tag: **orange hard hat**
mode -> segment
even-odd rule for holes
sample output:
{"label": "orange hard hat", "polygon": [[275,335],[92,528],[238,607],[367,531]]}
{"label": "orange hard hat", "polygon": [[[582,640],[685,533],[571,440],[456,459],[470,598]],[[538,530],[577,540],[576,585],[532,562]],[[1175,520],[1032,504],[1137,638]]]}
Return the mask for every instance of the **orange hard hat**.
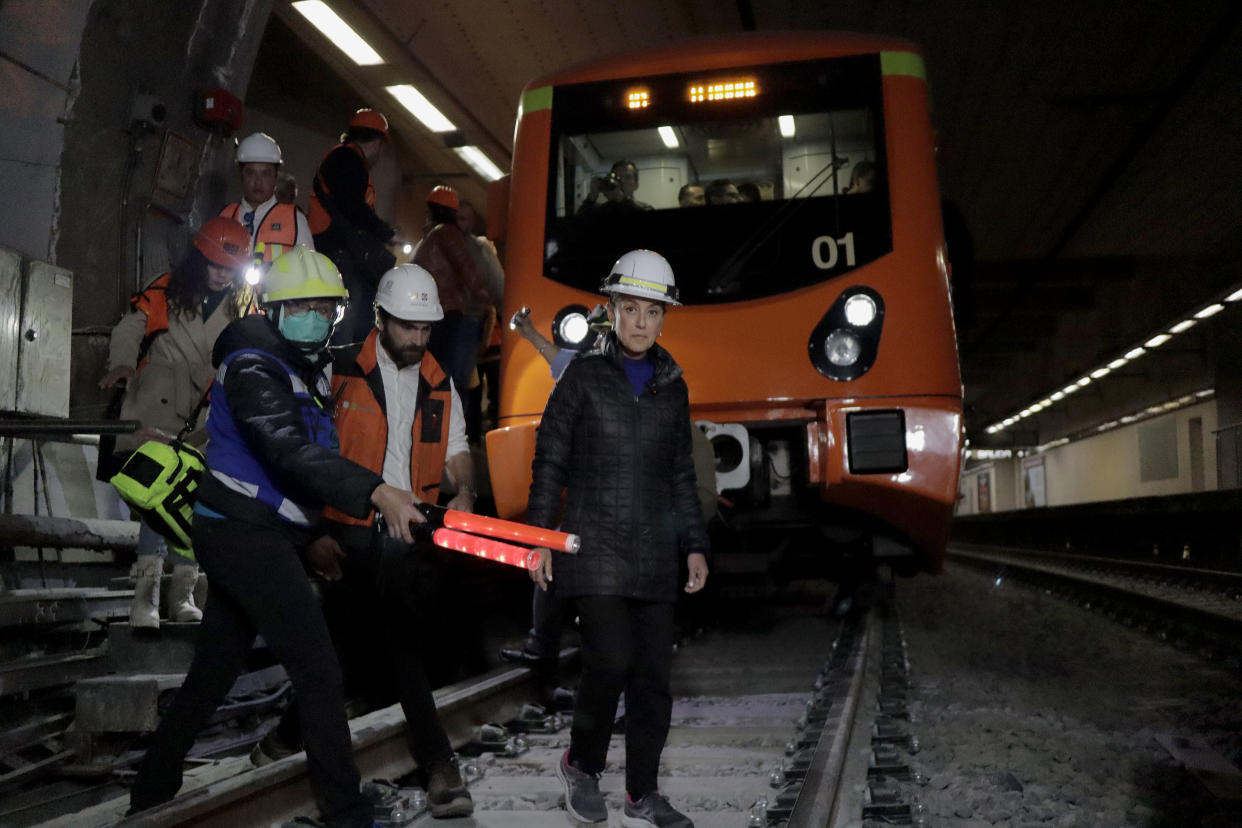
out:
{"label": "orange hard hat", "polygon": [[452,210],[459,210],[459,197],[455,190],[450,187],[444,185],[440,185],[433,188],[430,192],[427,198],[427,202],[441,205]]}
{"label": "orange hard hat", "polygon": [[354,113],[349,122],[349,127],[360,127],[370,129],[381,133],[387,137],[389,127],[388,120],[381,112],[368,108],[361,108]]}
{"label": "orange hard hat", "polygon": [[194,246],[211,262],[222,267],[237,268],[246,267],[250,262],[250,235],[244,226],[234,219],[222,217],[213,217],[203,224],[194,239]]}

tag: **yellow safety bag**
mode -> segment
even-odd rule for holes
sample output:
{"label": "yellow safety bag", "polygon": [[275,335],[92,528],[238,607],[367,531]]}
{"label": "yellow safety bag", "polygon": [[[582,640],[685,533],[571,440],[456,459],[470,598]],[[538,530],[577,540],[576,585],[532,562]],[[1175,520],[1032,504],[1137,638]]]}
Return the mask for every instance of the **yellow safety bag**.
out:
{"label": "yellow safety bag", "polygon": [[125,502],[131,506],[148,525],[164,537],[176,552],[193,560],[191,535],[192,513],[201,476],[206,467],[203,453],[178,441],[171,444],[158,441],[146,441],[130,456],[110,481]]}

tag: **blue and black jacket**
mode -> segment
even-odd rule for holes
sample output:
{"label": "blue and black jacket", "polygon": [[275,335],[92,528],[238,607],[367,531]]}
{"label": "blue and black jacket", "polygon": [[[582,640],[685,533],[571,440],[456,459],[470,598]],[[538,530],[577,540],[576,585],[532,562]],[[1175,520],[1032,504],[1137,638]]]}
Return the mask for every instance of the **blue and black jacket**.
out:
{"label": "blue and black jacket", "polygon": [[218,368],[208,416],[207,471],[199,488],[199,503],[211,513],[259,524],[280,524],[309,529],[325,504],[357,517],[366,517],[371,511],[370,495],[383,482],[381,476],[338,455],[328,382],[323,370],[331,359],[326,352],[308,355],[294,348],[278,335],[267,316],[253,315],[234,321],[222,332],[213,349],[213,364]]}

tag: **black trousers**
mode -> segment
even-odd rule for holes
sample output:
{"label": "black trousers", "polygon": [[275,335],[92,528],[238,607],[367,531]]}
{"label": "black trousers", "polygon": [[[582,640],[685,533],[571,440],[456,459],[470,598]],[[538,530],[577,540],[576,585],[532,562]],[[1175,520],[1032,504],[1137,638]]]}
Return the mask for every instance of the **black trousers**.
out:
{"label": "black trousers", "polygon": [[557,599],[554,581],[548,583],[546,591],[536,585],[533,589],[532,604],[532,626],[529,631],[527,649],[545,658],[555,659],[559,653],[566,608],[563,601]]}
{"label": "black trousers", "polygon": [[[342,580],[322,584],[324,612],[342,668],[347,695],[361,697],[372,711],[399,701],[406,720],[406,734],[410,754],[423,771],[436,761],[451,759],[454,751],[437,713],[426,666],[426,641],[444,618],[438,599],[443,572],[430,546],[423,544],[409,545],[384,535],[352,531],[343,546]],[[282,740],[294,746],[298,743],[301,697],[295,693],[294,704],[287,709],[278,727]]]}
{"label": "black trousers", "polygon": [[620,693],[625,692],[626,790],[635,800],[658,789],[658,764],[669,730],[672,706],[670,682],[674,635],[673,604],[641,601],[615,596],[576,597],[582,643],[582,675],[577,695],[571,735],[570,762],[587,773],[603,772]]}
{"label": "black trousers", "polygon": [[331,826],[345,828],[372,826],[371,807],[359,792],[360,776],[352,757],[351,739],[344,707],[342,676],[320,607],[298,556],[300,536],[292,530],[194,515],[194,548],[200,564],[212,583],[212,596],[205,610],[190,671],[159,726],[139,769],[130,800],[138,811],[173,798],[182,784],[182,763],[197,735],[239,675],[257,632],[289,673],[303,712],[302,734],[307,753],[309,781],[324,820]]}

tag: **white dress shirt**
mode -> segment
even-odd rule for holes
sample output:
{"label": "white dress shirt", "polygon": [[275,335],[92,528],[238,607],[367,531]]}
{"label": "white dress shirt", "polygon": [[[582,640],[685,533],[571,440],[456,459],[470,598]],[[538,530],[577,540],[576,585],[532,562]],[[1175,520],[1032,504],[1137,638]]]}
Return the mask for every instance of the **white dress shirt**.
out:
{"label": "white dress shirt", "polygon": [[[421,363],[416,363],[401,369],[397,367],[378,339],[376,345],[377,362],[381,373],[387,411],[388,435],[382,474],[385,483],[401,489],[412,490],[410,475],[412,443],[412,427],[418,401],[419,373]],[[464,416],[459,396],[450,378],[451,407],[446,460],[469,450],[466,435]]]}

